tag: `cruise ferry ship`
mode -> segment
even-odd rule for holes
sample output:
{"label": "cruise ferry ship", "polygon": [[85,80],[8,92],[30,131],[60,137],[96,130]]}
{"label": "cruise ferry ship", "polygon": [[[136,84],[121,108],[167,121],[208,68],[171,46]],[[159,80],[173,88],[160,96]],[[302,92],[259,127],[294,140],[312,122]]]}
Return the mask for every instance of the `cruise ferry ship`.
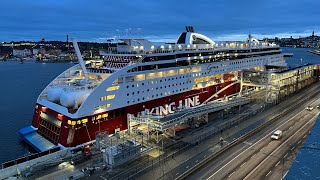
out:
{"label": "cruise ferry ship", "polygon": [[[111,47],[100,52],[103,58],[102,60],[83,61],[63,72],[48,85],[38,97],[31,126],[21,129],[20,133],[27,142],[40,151],[45,150],[40,146],[45,146],[41,139],[49,142],[53,145],[59,145],[65,147],[73,147],[95,140],[96,134],[101,131],[107,131],[112,135],[115,131],[128,129],[127,114],[154,114],[161,115],[172,113],[179,108],[196,106],[239,93],[240,89],[240,71],[246,69],[262,70],[267,66],[286,66],[282,51],[277,45],[259,41],[249,35],[247,40],[240,42],[216,43],[205,35],[194,32],[193,27],[187,27],[186,32],[182,32],[176,43],[157,43],[141,38],[119,38],[115,47]],[[80,54],[75,43],[78,58],[82,59]]]}

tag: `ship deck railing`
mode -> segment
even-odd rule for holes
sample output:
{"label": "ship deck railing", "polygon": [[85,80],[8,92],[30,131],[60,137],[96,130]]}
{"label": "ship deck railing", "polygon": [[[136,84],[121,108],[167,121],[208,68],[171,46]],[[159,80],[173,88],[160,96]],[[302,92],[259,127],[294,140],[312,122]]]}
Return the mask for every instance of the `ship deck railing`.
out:
{"label": "ship deck railing", "polygon": [[163,46],[159,46],[152,48],[148,51],[144,50],[144,48],[139,50],[131,49],[133,50],[123,51],[119,51],[114,47],[107,49],[104,53],[112,55],[118,54],[119,55],[131,55],[152,54],[160,54],[178,52],[186,52],[190,51],[201,52],[217,50],[228,50],[232,49],[236,50],[254,48],[280,47],[278,45],[272,44],[260,43],[262,44],[252,44],[250,45],[246,43],[224,43],[226,44],[221,43],[223,44],[218,44],[210,45],[212,44],[188,45],[174,45],[176,46],[169,45],[165,47]]}
{"label": "ship deck railing", "polygon": [[132,114],[128,114],[128,120],[131,122],[135,122],[139,124],[143,124],[151,128],[156,129],[160,131],[164,131],[164,130],[177,124],[179,124],[185,122],[189,119],[194,117],[198,117],[209,113],[218,111],[233,107],[250,103],[252,100],[248,98],[240,97],[238,97],[231,100],[218,101],[214,101],[207,104],[203,104],[199,106],[182,110],[165,116],[155,115],[145,115],[136,117]]}
{"label": "ship deck railing", "polygon": [[165,47],[163,46],[159,46],[152,48],[148,51],[145,51],[144,48],[139,50],[119,51],[114,47],[110,48],[105,51],[104,52],[108,54],[117,54],[121,55],[125,54],[132,55],[137,54],[135,55],[148,54],[161,54],[165,53],[182,52],[195,51],[197,52],[219,50],[238,50],[252,48],[258,48],[275,47],[279,47],[278,45],[272,44],[263,43],[259,44],[252,44],[250,45],[246,43],[227,43],[223,44],[215,44],[213,45],[209,44],[205,44],[195,45],[197,44],[191,45],[174,45],[176,46],[169,45]]}

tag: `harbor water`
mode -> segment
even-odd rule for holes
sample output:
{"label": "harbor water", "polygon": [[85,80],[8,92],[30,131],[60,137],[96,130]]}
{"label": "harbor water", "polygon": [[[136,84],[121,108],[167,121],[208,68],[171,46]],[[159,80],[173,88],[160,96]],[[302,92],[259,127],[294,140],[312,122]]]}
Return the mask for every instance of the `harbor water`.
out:
{"label": "harbor water", "polygon": [[[4,162],[28,154],[30,150],[27,145],[22,142],[18,134],[18,130],[26,126],[30,125],[37,97],[46,86],[58,75],[66,69],[74,65],[71,63],[46,63],[46,64],[31,62],[21,63],[17,61],[0,61],[0,69],[1,81],[2,83],[0,93],[1,91],[0,112],[1,116],[0,120],[1,124],[0,129],[0,144],[1,142],[0,151],[1,149],[0,158],[0,162]],[[287,61],[290,66],[296,66],[308,63],[320,63],[320,56],[306,52],[310,49],[287,48],[283,48],[283,52],[288,53],[292,53],[295,55]]]}

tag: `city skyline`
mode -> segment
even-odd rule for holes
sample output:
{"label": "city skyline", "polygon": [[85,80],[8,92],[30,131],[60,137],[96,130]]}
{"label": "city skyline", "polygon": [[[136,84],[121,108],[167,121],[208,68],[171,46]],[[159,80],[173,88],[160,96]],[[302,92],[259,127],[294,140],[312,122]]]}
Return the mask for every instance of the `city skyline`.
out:
{"label": "city skyline", "polygon": [[40,1],[30,1],[14,0],[2,2],[0,9],[0,16],[3,21],[0,30],[0,41],[12,41],[29,40],[36,41],[44,37],[49,40],[64,40],[67,33],[72,37],[76,37],[81,41],[93,41],[102,42],[107,38],[113,37],[119,35],[125,35],[129,31],[136,31],[140,28],[140,35],[154,40],[161,40],[174,41],[183,30],[185,25],[193,25],[196,31],[207,35],[217,41],[226,40],[243,40],[249,32],[258,38],[269,37],[295,37],[311,35],[312,31],[319,35],[319,27],[316,23],[320,16],[320,12],[317,12],[320,2],[308,0],[303,2],[297,0],[289,1],[277,1],[257,2],[252,0],[248,0],[244,2],[232,1],[197,1],[196,3],[189,0],[185,1],[151,1],[145,2],[141,0],[130,2],[122,0],[108,2],[97,0],[89,4],[83,0],[77,1],[73,0],[63,1],[64,2],[49,0],[44,2]]}

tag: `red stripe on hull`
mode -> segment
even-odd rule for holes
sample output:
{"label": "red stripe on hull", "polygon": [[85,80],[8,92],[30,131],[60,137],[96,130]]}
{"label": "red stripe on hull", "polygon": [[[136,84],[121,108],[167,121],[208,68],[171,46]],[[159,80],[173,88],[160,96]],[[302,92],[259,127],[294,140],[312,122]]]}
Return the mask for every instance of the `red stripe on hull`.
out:
{"label": "red stripe on hull", "polygon": [[[68,123],[68,120],[77,121],[76,119],[72,119],[65,116],[59,117],[62,122],[61,130],[57,142],[67,147],[73,147],[77,145],[82,144],[95,139],[96,135],[98,132],[107,130],[110,134],[114,133],[115,129],[120,128],[121,131],[127,129],[127,113],[136,114],[145,110],[146,109],[150,109],[172,103],[173,101],[177,105],[179,101],[184,99],[198,95],[200,103],[204,102],[206,100],[211,96],[221,89],[234,82],[235,81],[229,81],[221,84],[212,86],[197,90],[193,90],[179,94],[165,97],[154,100],[149,101],[106,112],[100,114],[108,113],[108,117],[98,123],[97,120],[93,120],[98,114],[88,117],[83,117],[80,119],[87,118],[88,120],[85,127],[83,124],[76,125],[72,128]],[[234,94],[240,91],[240,85],[241,84],[237,83],[222,92],[215,98],[211,99],[211,101],[215,99]],[[32,125],[37,128],[39,127],[41,107],[39,103],[33,117]],[[50,130],[53,127],[47,127],[49,130],[41,130],[41,134],[51,140],[54,135]],[[45,113],[54,117],[58,117],[58,112],[56,112],[48,108],[47,108]],[[72,132],[75,132],[72,139]],[[68,143],[68,136],[69,140],[70,143]]]}

